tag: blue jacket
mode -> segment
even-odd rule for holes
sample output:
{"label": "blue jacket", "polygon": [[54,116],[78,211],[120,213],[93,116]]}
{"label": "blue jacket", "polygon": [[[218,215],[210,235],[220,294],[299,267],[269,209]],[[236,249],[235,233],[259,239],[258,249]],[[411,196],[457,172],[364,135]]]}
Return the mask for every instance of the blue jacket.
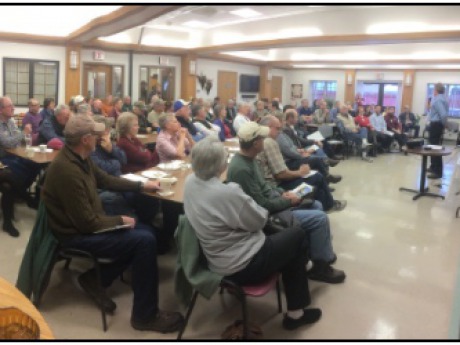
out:
{"label": "blue jacket", "polygon": [[127,164],[127,160],[125,152],[113,143],[112,146],[112,152],[110,153],[107,152],[99,145],[96,146],[96,150],[91,154],[91,158],[96,165],[110,175],[119,177],[122,173],[121,170],[121,166]]}
{"label": "blue jacket", "polygon": [[225,129],[224,124],[221,119],[216,119],[213,123],[213,124],[218,125],[221,129],[219,133],[219,137],[220,141],[224,142],[225,140]]}
{"label": "blue jacket", "polygon": [[58,123],[54,115],[47,118],[42,121],[39,130],[39,143],[44,144],[48,143],[51,139],[55,138],[59,138],[63,142],[65,142],[63,130],[64,132],[64,126]]}

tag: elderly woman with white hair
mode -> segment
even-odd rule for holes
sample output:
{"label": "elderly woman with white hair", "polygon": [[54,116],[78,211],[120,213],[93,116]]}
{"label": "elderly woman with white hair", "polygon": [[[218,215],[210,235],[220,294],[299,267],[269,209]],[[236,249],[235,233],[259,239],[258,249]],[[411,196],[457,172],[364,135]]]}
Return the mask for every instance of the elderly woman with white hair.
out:
{"label": "elderly woman with white hair", "polygon": [[177,119],[173,114],[166,114],[159,117],[159,125],[161,129],[156,142],[156,152],[157,150],[161,162],[166,162],[177,159],[183,159],[190,151],[194,143],[194,140],[186,128],[183,128]]}
{"label": "elderly woman with white hair", "polygon": [[126,112],[120,115],[117,122],[117,130],[119,138],[117,144],[126,154],[127,164],[122,166],[122,173],[141,171],[157,165],[159,162],[158,156],[156,152],[152,152],[145,147],[137,137],[139,127],[138,118],[134,113]]}
{"label": "elderly woman with white hair", "polygon": [[[211,270],[239,284],[255,284],[261,282],[274,273],[281,272],[286,294],[288,311],[283,321],[284,328],[292,330],[306,324],[314,323],[321,318],[321,309],[305,309],[311,302],[306,270],[305,244],[306,240],[304,231],[297,229],[290,229],[268,236],[263,233],[268,217],[268,211],[260,206],[235,183],[223,184],[220,180],[220,175],[226,170],[228,154],[223,145],[217,139],[209,137],[196,144],[191,153],[192,166],[194,173],[187,177],[184,189],[184,208],[186,216],[194,229]],[[200,202],[196,202],[196,195],[200,195]]]}

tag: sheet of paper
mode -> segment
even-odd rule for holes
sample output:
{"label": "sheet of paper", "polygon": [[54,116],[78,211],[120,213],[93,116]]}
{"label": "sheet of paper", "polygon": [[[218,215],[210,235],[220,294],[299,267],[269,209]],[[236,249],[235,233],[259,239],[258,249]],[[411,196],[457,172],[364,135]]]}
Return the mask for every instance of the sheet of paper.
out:
{"label": "sheet of paper", "polygon": [[139,182],[139,181],[144,183],[148,181],[148,178],[141,176],[130,173],[129,174],[121,175],[121,177],[132,181]]}
{"label": "sheet of paper", "polygon": [[303,178],[307,178],[312,176],[316,174],[318,172],[315,170],[309,170],[311,171],[307,174],[303,176]]}
{"label": "sheet of paper", "polygon": [[324,139],[323,135],[318,131],[315,132],[307,136],[307,139],[317,141],[323,141]]}

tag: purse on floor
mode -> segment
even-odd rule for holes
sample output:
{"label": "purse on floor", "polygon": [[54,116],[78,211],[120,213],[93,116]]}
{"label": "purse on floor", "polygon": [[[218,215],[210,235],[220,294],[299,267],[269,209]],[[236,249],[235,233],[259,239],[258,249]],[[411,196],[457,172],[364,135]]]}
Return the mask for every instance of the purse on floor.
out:
{"label": "purse on floor", "polygon": [[[243,335],[243,320],[237,320],[226,328],[221,335],[222,339],[227,340],[244,340]],[[251,322],[248,322],[248,339],[263,339],[263,333],[261,327]]]}

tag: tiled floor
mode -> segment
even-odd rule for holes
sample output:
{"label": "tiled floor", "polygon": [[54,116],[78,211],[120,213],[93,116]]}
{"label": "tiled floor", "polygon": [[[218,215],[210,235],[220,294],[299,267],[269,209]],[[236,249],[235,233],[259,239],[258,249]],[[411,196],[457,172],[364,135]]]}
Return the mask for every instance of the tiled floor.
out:
{"label": "tiled floor", "polygon": [[[420,157],[391,154],[380,156],[371,165],[354,157],[341,163],[333,172],[343,174],[343,181],[335,186],[335,198],[348,200],[348,206],[343,212],[330,214],[330,218],[334,237],[333,242],[338,258],[336,266],[346,271],[348,280],[343,284],[334,286],[315,282],[310,283],[314,306],[322,308],[324,316],[317,324],[295,331],[284,331],[281,326],[282,315],[276,314],[276,298],[274,292],[260,299],[250,299],[249,307],[251,319],[262,326],[265,338],[272,339],[416,339],[447,338],[460,250],[460,219],[455,219],[455,210],[460,204],[460,196],[454,195],[460,188],[460,169],[456,169],[458,155],[456,150],[454,155],[444,158],[445,172],[441,193],[446,194],[446,200],[424,197],[414,202],[411,194],[398,191],[401,186],[417,188],[420,169]],[[128,286],[117,281],[108,291],[118,305],[115,315],[108,318],[109,329],[105,334],[102,330],[100,313],[93,303],[76,285],[76,276],[81,269],[77,264],[67,273],[59,263],[54,271],[50,285],[44,297],[41,311],[57,338],[78,339],[174,339],[176,334],[163,335],[152,332],[134,331],[129,324],[132,295]],[[232,297],[215,295],[210,302],[200,297],[184,338],[188,339],[217,339],[228,324],[239,317],[239,306]],[[34,219],[34,212],[21,205],[16,209],[21,219],[17,223],[22,235],[17,240],[0,231],[0,275],[10,281],[15,282],[20,262]],[[178,310],[179,306],[174,296],[173,283],[175,257],[172,253],[159,258],[161,282],[160,308]]]}

